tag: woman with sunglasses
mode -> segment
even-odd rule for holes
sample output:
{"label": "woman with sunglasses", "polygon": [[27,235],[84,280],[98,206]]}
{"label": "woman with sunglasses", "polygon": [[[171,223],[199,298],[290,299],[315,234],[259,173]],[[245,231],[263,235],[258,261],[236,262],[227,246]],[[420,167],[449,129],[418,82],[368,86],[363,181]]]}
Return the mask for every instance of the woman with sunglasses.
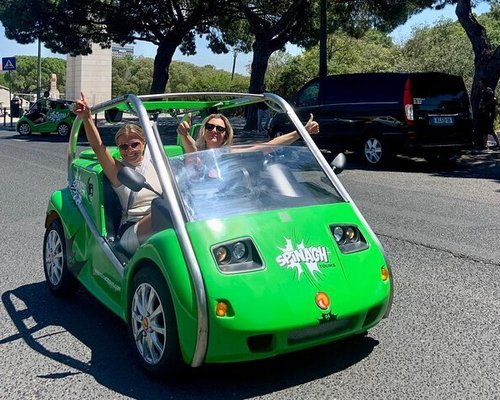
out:
{"label": "woman with sunglasses", "polygon": [[[188,114],[187,118],[180,123],[177,132],[181,138],[183,147],[185,152],[189,153],[201,150],[217,148],[225,146],[231,146],[233,142],[233,129],[227,117],[221,114],[212,114],[205,118],[201,124],[200,132],[196,141],[190,136],[191,122],[191,114]],[[284,145],[294,143],[300,136],[296,130],[275,138],[265,144],[278,145]],[[315,134],[319,132],[319,124],[313,118],[313,114],[310,114],[310,118],[305,125],[305,128],[309,134]]]}
{"label": "woman with sunglasses", "polygon": [[150,210],[152,200],[157,196],[151,191],[144,189],[136,193],[132,192],[119,181],[117,175],[119,170],[124,166],[133,168],[141,173],[157,192],[161,192],[161,188],[155,171],[151,163],[144,159],[145,139],[141,126],[133,124],[127,124],[120,128],[115,135],[115,142],[120,152],[121,160],[114,158],[102,141],[100,134],[93,120],[90,107],[88,101],[82,91],[81,99],[76,101],[74,113],[82,118],[87,139],[98,159],[106,176],[117,194],[122,208],[122,217],[119,230],[120,244],[128,253],[132,253],[151,235],[152,227]]}

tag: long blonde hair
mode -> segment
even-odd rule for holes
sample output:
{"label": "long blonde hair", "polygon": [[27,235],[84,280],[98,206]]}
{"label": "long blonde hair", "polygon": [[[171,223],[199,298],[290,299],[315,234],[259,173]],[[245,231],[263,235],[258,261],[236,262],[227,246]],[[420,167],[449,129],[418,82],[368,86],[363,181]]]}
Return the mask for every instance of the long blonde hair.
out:
{"label": "long blonde hair", "polygon": [[218,118],[223,120],[225,125],[226,133],[225,131],[224,141],[221,146],[228,146],[232,145],[233,141],[233,135],[234,135],[232,126],[227,117],[222,114],[215,113],[217,114],[211,114],[202,121],[200,130],[198,136],[196,140],[196,146],[198,150],[206,150],[206,144],[205,137],[206,131],[205,126],[207,122],[214,118]]}

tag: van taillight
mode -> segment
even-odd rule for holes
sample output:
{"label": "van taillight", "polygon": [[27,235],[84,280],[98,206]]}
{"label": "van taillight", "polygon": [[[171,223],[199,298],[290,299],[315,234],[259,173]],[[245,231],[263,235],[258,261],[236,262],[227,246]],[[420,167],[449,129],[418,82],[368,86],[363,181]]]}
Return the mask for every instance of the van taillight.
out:
{"label": "van taillight", "polygon": [[406,123],[410,126],[414,125],[413,99],[411,88],[411,82],[410,78],[408,78],[405,83],[404,94],[404,111]]}

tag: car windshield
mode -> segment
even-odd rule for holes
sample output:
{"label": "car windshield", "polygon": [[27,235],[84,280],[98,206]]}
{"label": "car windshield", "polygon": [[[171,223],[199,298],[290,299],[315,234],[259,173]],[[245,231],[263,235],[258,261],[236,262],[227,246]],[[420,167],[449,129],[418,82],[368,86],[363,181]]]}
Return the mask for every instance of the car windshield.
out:
{"label": "car windshield", "polygon": [[189,220],[202,220],[284,208],[297,207],[340,202],[344,201],[307,147],[297,146],[280,146],[258,145],[256,146],[235,146],[190,153],[170,158],[170,162],[181,196]]}

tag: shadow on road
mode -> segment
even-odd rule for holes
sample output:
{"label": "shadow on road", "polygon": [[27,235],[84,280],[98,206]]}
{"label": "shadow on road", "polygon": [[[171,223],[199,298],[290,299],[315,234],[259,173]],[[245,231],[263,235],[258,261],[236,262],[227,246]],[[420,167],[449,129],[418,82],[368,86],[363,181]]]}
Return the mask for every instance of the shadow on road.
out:
{"label": "shadow on road", "polygon": [[[64,299],[52,296],[44,281],[20,287],[2,294],[2,302],[18,332],[14,335],[0,338],[0,346],[20,339],[37,353],[60,363],[60,369],[48,375],[38,375],[39,379],[63,379],[68,376],[82,373],[91,375],[100,384],[118,393],[138,399],[164,398],[239,399],[263,395],[299,385],[344,370],[368,356],[379,342],[368,336],[348,339],[332,344],[263,361],[234,364],[206,365],[196,369],[189,369],[185,375],[172,381],[161,382],[146,376],[134,361],[128,338],[125,324],[91,297],[84,289],[79,289],[75,295]],[[66,353],[67,347],[54,350],[56,343],[66,343],[62,335],[69,335],[90,350],[90,360],[80,359]],[[50,338],[60,336],[51,342]],[[82,354],[82,350],[75,353]]]}
{"label": "shadow on road", "polygon": [[362,163],[355,154],[347,154],[348,161],[346,169],[371,170],[391,172],[418,173],[423,173],[438,176],[464,178],[473,178],[494,179],[500,181],[500,151],[484,150],[486,151],[468,151],[459,156],[445,162],[437,163],[428,162],[422,158],[416,158],[399,156],[394,158],[385,165],[375,168]]}

